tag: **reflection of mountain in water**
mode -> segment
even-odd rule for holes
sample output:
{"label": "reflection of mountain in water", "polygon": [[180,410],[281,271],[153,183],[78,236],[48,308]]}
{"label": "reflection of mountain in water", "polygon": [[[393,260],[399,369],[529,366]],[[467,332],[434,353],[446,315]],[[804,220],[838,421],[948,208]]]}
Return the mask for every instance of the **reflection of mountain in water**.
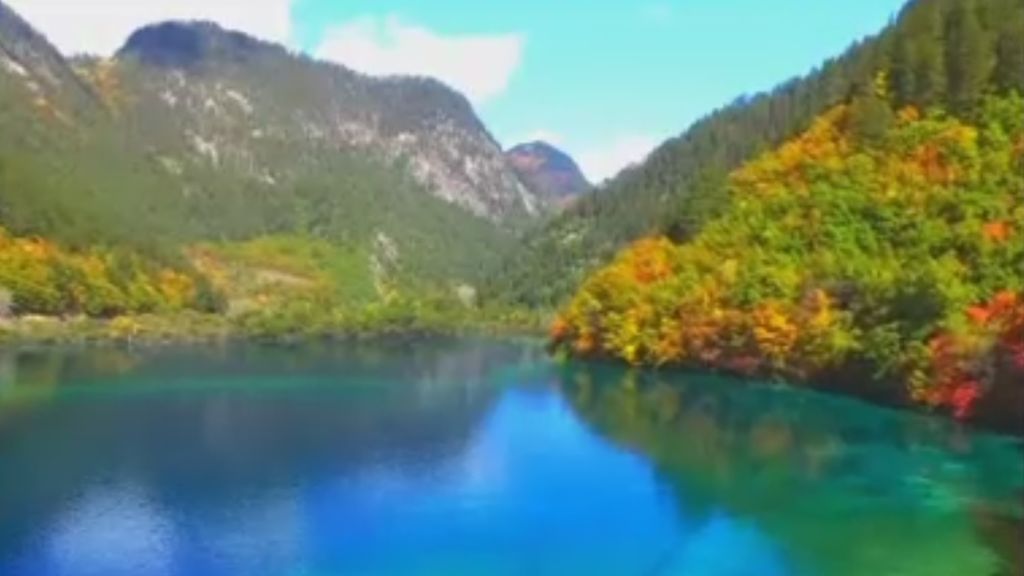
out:
{"label": "reflection of mountain in water", "polygon": [[1019,573],[1024,463],[1018,441],[970,433],[947,422],[799,390],[750,385],[714,376],[625,371],[611,366],[553,368],[535,345],[430,340],[411,343],[264,348],[249,346],[133,352],[118,349],[0,354],[0,572],[15,574],[100,574],[277,575],[306,565],[326,573],[421,574],[429,567],[437,573],[725,574],[967,576]]}
{"label": "reflection of mountain in water", "polygon": [[[80,517],[98,517],[92,508],[128,504],[105,501],[101,490],[82,499],[89,486],[120,486],[109,495],[138,497],[135,508],[201,507],[213,514],[254,514],[260,510],[221,510],[222,503],[244,497],[258,506],[293,506],[294,499],[285,496],[312,478],[340,477],[358,470],[379,470],[395,478],[431,473],[460,458],[471,433],[495,399],[497,370],[516,366],[524,347],[466,343],[430,343],[289,349],[240,347],[205,351],[186,350],[137,353],[111,349],[106,351],[27,353],[3,358],[7,380],[0,388],[0,508],[3,514],[0,541],[9,544],[42,516],[69,515],[68,507],[84,507]],[[31,470],[34,483],[22,482],[23,470]]]}
{"label": "reflection of mountain in water", "polygon": [[837,575],[893,574],[938,576],[1020,574],[1023,568],[1017,546],[1023,541],[1024,467],[1020,444],[1009,439],[971,434],[948,423],[916,415],[877,409],[851,400],[744,383],[706,375],[660,375],[630,372],[607,366],[584,368],[573,366],[562,375],[566,394],[581,417],[603,435],[650,458],[666,481],[673,485],[684,512],[712,518],[719,510],[750,521],[785,548],[803,573]]}

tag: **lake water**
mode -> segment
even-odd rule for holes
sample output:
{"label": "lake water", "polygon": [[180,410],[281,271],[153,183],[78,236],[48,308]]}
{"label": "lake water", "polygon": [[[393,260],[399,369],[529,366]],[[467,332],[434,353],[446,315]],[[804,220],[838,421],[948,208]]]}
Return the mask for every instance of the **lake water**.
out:
{"label": "lake water", "polygon": [[636,575],[739,576],[867,575],[980,576],[1021,574],[1024,536],[1024,450],[1014,439],[971,432],[937,419],[876,408],[855,401],[701,374],[634,372],[613,366],[555,365],[537,343],[465,340],[427,340],[414,343],[321,345],[290,348],[235,346],[200,349],[57,351],[0,354],[0,576]]}

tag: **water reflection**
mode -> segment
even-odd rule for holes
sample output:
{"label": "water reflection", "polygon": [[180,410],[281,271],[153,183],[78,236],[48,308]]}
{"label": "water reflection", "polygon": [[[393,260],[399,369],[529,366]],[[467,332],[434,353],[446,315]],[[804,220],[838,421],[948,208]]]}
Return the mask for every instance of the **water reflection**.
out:
{"label": "water reflection", "polygon": [[[419,478],[426,469],[460,459],[470,436],[496,398],[495,371],[530,363],[522,346],[434,343],[288,349],[243,347],[206,350],[137,351],[114,349],[6,353],[0,357],[4,380],[0,389],[0,558],[29,544],[39,530],[48,531],[47,569],[31,563],[31,570],[57,574],[162,574],[151,548],[165,549],[173,531],[185,530],[190,541],[204,542],[220,555],[247,548],[237,540],[248,539],[256,548],[296,542],[286,531],[296,516],[294,491],[309,478],[338,477],[377,467],[394,478]],[[233,573],[253,575],[236,559]],[[183,565],[205,557],[192,549]],[[298,551],[280,550],[281,558],[294,558]],[[64,567],[64,559],[75,559],[80,568]],[[264,525],[267,535],[252,531]],[[185,509],[196,513],[176,518]]]}
{"label": "water reflection", "polygon": [[15,382],[4,387],[0,456],[0,573],[39,576],[206,576],[490,574],[667,574],[682,562],[699,563],[704,574],[731,574],[728,564],[708,562],[715,548],[730,540],[784,575],[783,560],[769,537],[724,515],[718,521],[691,525],[678,515],[675,501],[645,460],[609,445],[584,427],[558,392],[552,367],[538,346],[484,342],[427,342],[406,345],[290,350],[247,348],[129,353],[116,361],[80,357],[78,352],[14,358]]}
{"label": "water reflection", "polygon": [[908,575],[982,575],[1022,573],[1020,542],[1024,542],[1021,493],[1024,488],[1024,461],[1019,443],[1009,439],[975,434],[940,420],[878,409],[853,401],[768,386],[752,386],[720,376],[642,373],[612,367],[570,365],[561,376],[565,393],[581,418],[606,437],[651,459],[664,479],[672,484],[685,513],[712,518],[722,509],[751,522],[773,538],[802,573],[833,575],[895,574]]}
{"label": "water reflection", "polygon": [[0,574],[43,576],[209,576],[486,574],[752,576],[913,575],[988,576],[1019,573],[1024,463],[1019,442],[971,433],[948,423],[799,391],[753,386],[712,376],[637,372],[607,366],[553,365],[537,344],[430,340],[285,349],[238,346],[208,349],[52,351],[0,354]]}

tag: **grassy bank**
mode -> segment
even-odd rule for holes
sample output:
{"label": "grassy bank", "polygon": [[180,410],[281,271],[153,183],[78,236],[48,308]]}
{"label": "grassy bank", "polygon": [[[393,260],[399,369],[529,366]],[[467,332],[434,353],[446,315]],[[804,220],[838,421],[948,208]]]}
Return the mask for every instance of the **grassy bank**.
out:
{"label": "grassy bank", "polygon": [[291,309],[270,309],[232,317],[220,314],[189,312],[170,314],[142,314],[103,319],[84,316],[65,317],[31,315],[0,321],[0,346],[23,347],[57,345],[124,344],[145,346],[246,340],[268,342],[297,342],[321,339],[357,339],[393,335],[413,336],[426,335],[496,334],[501,335],[540,335],[544,333],[545,318],[520,312],[476,314],[470,311],[456,315],[415,315],[384,307],[363,309],[357,313],[319,310],[298,303]]}

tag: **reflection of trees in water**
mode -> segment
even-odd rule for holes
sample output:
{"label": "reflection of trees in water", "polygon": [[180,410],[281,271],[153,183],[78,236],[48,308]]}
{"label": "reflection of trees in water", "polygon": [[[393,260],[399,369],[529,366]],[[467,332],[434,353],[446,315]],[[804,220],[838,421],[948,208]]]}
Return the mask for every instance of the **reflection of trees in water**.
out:
{"label": "reflection of trees in water", "polygon": [[171,387],[183,384],[224,387],[233,384],[249,387],[256,382],[275,380],[288,385],[282,378],[314,379],[326,383],[356,378],[400,380],[424,389],[434,386],[444,388],[454,381],[479,380],[495,366],[524,363],[544,352],[541,346],[479,341],[469,344],[465,340],[396,338],[391,340],[318,341],[296,346],[264,346],[240,344],[214,345],[204,348],[192,345],[139,348],[111,346],[0,350],[0,416],[19,405],[90,393],[105,393],[109,386],[125,381],[138,389],[140,383]]}
{"label": "reflection of trees in water", "polygon": [[[971,513],[981,539],[995,551],[1003,561],[1002,571],[998,572],[999,576],[1019,576],[1024,574],[1024,519],[1010,507],[986,503],[974,506]],[[1020,508],[1024,508],[1024,488],[1017,498]]]}
{"label": "reflection of trees in water", "polygon": [[[214,509],[241,494],[270,494],[321,478],[339,477],[366,467],[383,466],[392,474],[413,477],[461,457],[471,433],[497,396],[492,373],[519,361],[522,347],[489,343],[431,341],[388,345],[361,344],[344,347],[312,346],[292,349],[243,347],[205,352],[181,349],[130,353],[133,364],[102,360],[35,357],[18,366],[17,386],[36,386],[26,375],[35,373],[39,362],[60,366],[55,375],[58,402],[38,403],[0,426],[0,504],[4,517],[0,527],[0,545],[7,547],[56,515],[91,483],[110,480],[112,475],[142,487],[161,502]],[[166,381],[154,394],[145,391]]]}
{"label": "reflection of trees in water", "polygon": [[88,350],[56,347],[51,349],[18,349],[0,350],[0,435],[4,434],[2,424],[4,416],[33,404],[53,399],[58,392],[57,387],[74,378],[78,374],[90,373],[111,376],[126,373],[137,365],[140,356],[128,349],[117,347],[105,347]]}
{"label": "reflection of trees in water", "polygon": [[652,459],[664,480],[674,486],[686,515],[710,516],[717,508],[754,521],[802,567],[812,574],[846,575],[887,574],[964,576],[1021,573],[1020,556],[1006,542],[1020,531],[1024,468],[1019,445],[1007,440],[971,435],[946,422],[874,408],[850,400],[747,384],[716,376],[655,375],[606,366],[571,367],[563,374],[565,393],[583,419],[604,435]]}

